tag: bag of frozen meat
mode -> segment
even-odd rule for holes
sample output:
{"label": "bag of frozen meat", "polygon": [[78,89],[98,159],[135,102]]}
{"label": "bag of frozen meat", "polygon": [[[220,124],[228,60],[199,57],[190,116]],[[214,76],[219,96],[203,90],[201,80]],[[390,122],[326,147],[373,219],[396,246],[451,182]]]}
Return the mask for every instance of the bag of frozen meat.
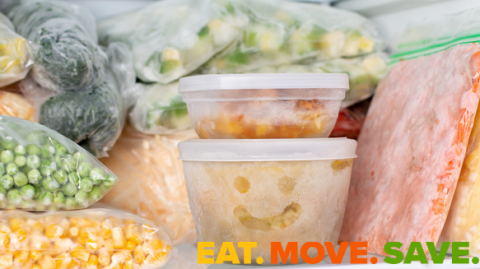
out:
{"label": "bag of frozen meat", "polygon": [[9,116],[0,116],[0,209],[20,209],[33,211],[56,210],[69,210],[86,208],[100,199],[116,184],[118,178],[95,158],[77,144],[56,132],[40,124]]}
{"label": "bag of frozen meat", "polygon": [[76,211],[37,213],[31,213],[20,211],[6,211],[0,212],[0,242],[2,250],[0,254],[0,265],[4,268],[19,268],[42,269],[67,268],[132,268],[140,269],[161,268],[169,261],[172,250],[172,246],[168,237],[162,230],[150,222],[135,215],[118,210],[106,208],[94,208]]}
{"label": "bag of frozen meat", "polygon": [[33,63],[32,51],[29,42],[15,32],[13,25],[7,17],[0,12],[0,87],[6,86],[22,79],[26,76]]}
{"label": "bag of frozen meat", "polygon": [[134,58],[134,64],[136,72],[138,78],[145,82],[154,82],[169,83],[195,70],[228,45],[239,36],[241,27],[245,24],[245,17],[237,11],[235,7],[224,0],[168,0],[157,2],[142,9],[101,21],[98,27],[100,44],[106,45],[111,42],[119,41],[128,44]]}

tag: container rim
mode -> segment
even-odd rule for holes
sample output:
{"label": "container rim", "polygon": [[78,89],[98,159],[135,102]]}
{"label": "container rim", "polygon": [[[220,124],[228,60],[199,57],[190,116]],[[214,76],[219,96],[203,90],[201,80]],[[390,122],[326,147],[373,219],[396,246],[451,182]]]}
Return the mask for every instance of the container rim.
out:
{"label": "container rim", "polygon": [[205,75],[199,75],[181,78],[179,84],[179,92],[181,93],[201,91],[220,90],[262,89],[340,89],[349,90],[349,76],[344,73],[277,73],[269,74],[263,73],[261,74],[227,74]]}
{"label": "container rim", "polygon": [[240,162],[263,161],[297,161],[320,160],[352,159],[358,157],[355,153],[357,145],[356,141],[352,139],[342,138],[305,138],[303,139],[191,139],[178,143],[178,149],[180,154],[179,159],[183,161],[212,162]]}

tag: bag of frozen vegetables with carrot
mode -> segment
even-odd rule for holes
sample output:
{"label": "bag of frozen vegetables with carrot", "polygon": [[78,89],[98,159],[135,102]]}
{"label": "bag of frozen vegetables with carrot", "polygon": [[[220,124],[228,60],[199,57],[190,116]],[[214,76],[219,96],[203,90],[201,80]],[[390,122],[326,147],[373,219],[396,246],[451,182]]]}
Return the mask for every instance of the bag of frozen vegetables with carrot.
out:
{"label": "bag of frozen vegetables with carrot", "polygon": [[67,210],[86,208],[100,199],[113,187],[119,179],[97,160],[81,147],[58,133],[46,127],[36,123],[9,116],[0,116],[0,209],[22,209],[35,211],[68,209]]}

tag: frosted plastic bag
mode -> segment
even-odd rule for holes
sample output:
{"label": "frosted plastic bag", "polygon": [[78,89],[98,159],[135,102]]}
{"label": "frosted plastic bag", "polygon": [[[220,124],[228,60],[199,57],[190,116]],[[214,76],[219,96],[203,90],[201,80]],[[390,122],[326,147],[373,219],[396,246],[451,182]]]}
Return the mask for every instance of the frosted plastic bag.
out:
{"label": "frosted plastic bag", "polygon": [[170,136],[152,136],[142,134],[127,126],[120,138],[112,149],[110,157],[101,160],[105,165],[121,178],[118,184],[102,199],[104,203],[127,210],[152,221],[167,232],[175,245],[183,243],[193,243],[197,238],[189,205],[185,183],[182,170],[182,163],[178,159],[178,151],[176,145],[180,141],[196,137],[194,130],[188,132],[180,133]]}
{"label": "frosted plastic bag", "polygon": [[130,123],[138,130],[144,133],[151,134],[168,134],[193,128],[188,114],[187,105],[183,102],[182,97],[178,92],[178,83],[173,83],[168,85],[158,84],[144,85],[146,84],[139,84],[139,87],[143,88],[142,94],[140,96],[137,100],[129,116]]}
{"label": "frosted plastic bag", "polygon": [[383,78],[387,70],[387,59],[385,55],[379,54],[372,54],[364,57],[349,59],[335,59],[331,60],[300,64],[275,66],[264,67],[254,71],[260,73],[347,73],[349,76],[350,89],[346,91],[346,96],[342,103],[342,108],[345,108],[372,96],[381,78]]}
{"label": "frosted plastic bag", "polygon": [[[204,264],[198,264],[198,251],[196,247],[192,245],[182,245],[173,249],[171,257],[168,263],[163,269],[183,269],[187,268],[192,269],[206,269],[212,265]],[[224,264],[219,266],[225,266]]]}
{"label": "frosted plastic bag", "polygon": [[240,33],[240,28],[246,22],[232,5],[223,5],[223,1],[211,0],[168,0],[158,2],[139,10],[102,21],[98,27],[100,43],[105,45],[113,41],[118,41],[127,43],[132,51],[137,76],[144,82],[154,82],[169,83],[193,71],[206,62],[214,55],[230,44]]}
{"label": "frosted plastic bag", "polygon": [[21,118],[27,120],[33,121],[34,110],[33,105],[22,96],[20,94],[4,91],[0,88],[0,115],[4,115],[16,117]]}
{"label": "frosted plastic bag", "polygon": [[1,152],[0,157],[0,209],[19,209],[43,211],[43,210],[76,209],[86,208],[100,199],[115,185],[119,179],[97,160],[82,148],[58,133],[39,124],[9,116],[0,116],[0,123]]}
{"label": "frosted plastic bag", "polygon": [[40,88],[32,79],[22,82],[23,91],[29,98],[35,102],[35,108],[38,112],[37,118],[40,123],[62,134],[85,147],[97,157],[107,156],[107,152],[114,144],[120,135],[126,120],[127,101],[134,91],[135,83],[131,61],[124,62],[130,57],[124,56],[130,54],[124,44],[113,43],[105,50],[109,57],[109,62],[105,67],[104,81],[99,85],[79,91],[71,91],[60,93],[56,93]]}
{"label": "frosted plastic bag", "polygon": [[3,87],[20,80],[25,77],[33,63],[30,44],[21,36],[15,33],[13,26],[6,16],[0,13],[0,87]]}
{"label": "frosted plastic bag", "polygon": [[9,211],[0,212],[0,243],[2,243],[2,249],[0,253],[0,267],[5,268],[28,268],[35,269],[76,268],[82,269],[95,268],[132,268],[142,269],[161,268],[168,262],[172,248],[169,238],[165,233],[150,222],[137,216],[117,210],[100,208],[66,212],[53,212],[37,214],[18,211]]}
{"label": "frosted plastic bag", "polygon": [[66,2],[35,0],[20,0],[10,5],[6,13],[13,23],[18,33],[32,42],[35,56],[35,65],[33,69],[33,76],[37,82],[45,88],[59,92],[83,90],[94,85],[100,85],[103,80],[103,67],[108,58],[97,44],[97,34],[95,28],[96,23],[92,14],[87,10]]}
{"label": "frosted plastic bag", "polygon": [[306,59],[314,59],[323,60],[344,57],[351,57],[363,55],[383,50],[383,45],[372,25],[368,20],[358,14],[321,5],[298,3],[294,3],[286,1],[264,0],[249,0],[244,1],[231,0],[233,4],[249,16],[249,24],[244,28],[242,38],[216,57],[209,61],[203,69],[202,73],[244,73],[265,66],[289,64]]}

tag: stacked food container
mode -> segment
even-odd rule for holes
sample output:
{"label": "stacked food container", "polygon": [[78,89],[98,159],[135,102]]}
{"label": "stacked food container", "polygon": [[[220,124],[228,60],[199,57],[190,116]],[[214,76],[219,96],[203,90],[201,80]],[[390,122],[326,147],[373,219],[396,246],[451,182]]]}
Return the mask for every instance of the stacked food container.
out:
{"label": "stacked food container", "polygon": [[[200,138],[181,142],[178,146],[183,165],[188,194],[199,242],[214,242],[215,259],[218,254],[223,242],[233,242],[241,264],[245,262],[243,248],[238,247],[238,242],[257,242],[257,247],[252,249],[252,264],[271,264],[271,242],[281,242],[284,250],[288,242],[298,242],[298,251],[305,242],[331,242],[337,244],[346,204],[353,160],[355,156],[356,141],[344,138],[327,138],[334,127],[341,104],[349,87],[349,79],[347,74],[237,74],[233,75],[211,75],[187,77],[180,80],[179,91],[187,104],[190,117],[196,131]],[[308,254],[312,257],[316,256],[318,250],[310,247]]]}

